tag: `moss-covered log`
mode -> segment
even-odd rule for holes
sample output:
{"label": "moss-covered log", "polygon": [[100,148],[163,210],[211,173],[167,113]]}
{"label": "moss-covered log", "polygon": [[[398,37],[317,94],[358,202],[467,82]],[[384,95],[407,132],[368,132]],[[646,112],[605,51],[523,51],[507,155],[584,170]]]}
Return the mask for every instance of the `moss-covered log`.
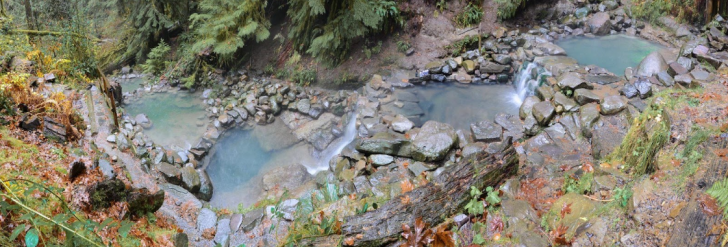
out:
{"label": "moss-covered log", "polygon": [[[512,147],[503,152],[493,155],[485,155],[468,162],[463,162],[450,167],[433,181],[425,185],[391,200],[376,210],[346,218],[342,228],[342,236],[332,236],[313,240],[309,244],[328,242],[332,239],[354,238],[354,246],[382,246],[399,240],[403,224],[413,225],[416,218],[421,217],[423,221],[432,226],[442,223],[448,217],[461,211],[470,198],[469,187],[474,186],[483,191],[489,186],[494,186],[516,173],[518,168],[518,156]],[[409,197],[409,203],[402,203],[402,197]]]}

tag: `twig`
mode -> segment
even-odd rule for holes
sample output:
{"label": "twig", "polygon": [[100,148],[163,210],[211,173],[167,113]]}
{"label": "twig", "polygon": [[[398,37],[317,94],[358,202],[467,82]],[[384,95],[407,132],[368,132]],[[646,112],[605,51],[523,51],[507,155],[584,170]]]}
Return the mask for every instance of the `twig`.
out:
{"label": "twig", "polygon": [[582,195],[585,197],[594,201],[605,202],[610,202],[615,200],[613,199],[603,200],[594,198],[586,195]]}

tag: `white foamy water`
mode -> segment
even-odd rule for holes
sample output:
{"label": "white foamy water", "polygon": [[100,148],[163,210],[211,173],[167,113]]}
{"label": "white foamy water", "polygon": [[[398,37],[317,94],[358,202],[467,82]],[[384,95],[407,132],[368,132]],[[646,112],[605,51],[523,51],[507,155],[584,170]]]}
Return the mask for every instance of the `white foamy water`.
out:
{"label": "white foamy water", "polygon": [[316,163],[312,164],[303,164],[307,167],[308,173],[315,174],[321,171],[329,170],[329,162],[337,155],[341,153],[343,149],[353,141],[354,141],[357,132],[356,127],[356,116],[358,115],[353,112],[350,115],[345,127],[343,130],[344,131],[343,135],[335,140],[325,149],[318,154],[318,158]]}

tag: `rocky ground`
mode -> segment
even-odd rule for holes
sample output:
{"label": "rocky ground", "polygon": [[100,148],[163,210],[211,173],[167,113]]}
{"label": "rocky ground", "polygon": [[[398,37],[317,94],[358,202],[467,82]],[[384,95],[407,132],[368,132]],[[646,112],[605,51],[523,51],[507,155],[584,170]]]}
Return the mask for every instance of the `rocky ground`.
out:
{"label": "rocky ground", "polygon": [[[580,246],[716,246],[727,229],[715,200],[704,193],[714,183],[726,177],[728,130],[728,51],[728,23],[720,19],[714,27],[697,28],[677,23],[669,18],[660,19],[661,28],[630,18],[629,9],[614,0],[593,4],[582,1],[560,1],[555,7],[542,9],[554,20],[531,26],[527,23],[507,23],[514,28],[481,27],[480,33],[488,33],[480,48],[450,58],[441,50],[416,46],[413,56],[401,60],[401,67],[418,69],[416,75],[404,81],[397,77],[375,75],[356,91],[304,87],[265,76],[253,69],[210,74],[218,84],[202,91],[205,107],[205,135],[190,148],[166,147],[155,144],[143,132],[153,124],[146,116],[121,114],[119,130],[114,131],[112,114],[96,86],[86,91],[85,102],[79,105],[89,126],[84,141],[99,150],[95,163],[109,188],[130,186],[129,205],[153,204],[153,208],[141,207],[142,213],[152,210],[174,222],[181,230],[171,239],[176,246],[284,246],[418,246],[412,242],[433,241],[436,246],[500,245],[507,246],[575,245]],[[215,209],[209,205],[213,185],[205,171],[206,158],[219,138],[232,128],[249,128],[281,121],[299,141],[321,153],[343,134],[351,116],[356,120],[356,142],[331,160],[328,170],[311,177],[297,161],[263,175],[260,182],[266,190],[259,204],[237,210]],[[458,130],[447,124],[419,119],[424,113],[414,95],[402,89],[430,83],[483,84],[513,83],[517,78],[537,86],[532,95],[525,98],[517,115],[498,114],[495,119],[472,123],[469,130]],[[637,67],[626,69],[623,77],[593,65],[581,66],[553,41],[570,37],[607,35],[622,33],[661,43],[669,48],[649,55]],[[436,39],[438,48],[450,41],[441,37],[438,17],[427,20],[415,43],[426,46]],[[171,90],[175,85],[160,84],[116,97],[121,103],[151,92]],[[120,76],[133,77],[127,70]]]}

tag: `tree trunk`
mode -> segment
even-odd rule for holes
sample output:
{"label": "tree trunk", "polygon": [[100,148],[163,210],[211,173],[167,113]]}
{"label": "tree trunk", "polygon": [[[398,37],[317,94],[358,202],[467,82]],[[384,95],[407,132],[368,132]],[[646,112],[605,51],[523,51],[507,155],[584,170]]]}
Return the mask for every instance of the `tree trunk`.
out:
{"label": "tree trunk", "polygon": [[[27,29],[30,30],[36,30],[36,28],[34,26],[33,18],[32,9],[31,5],[30,0],[24,0],[24,4],[26,17]],[[34,37],[29,35],[28,38],[31,43],[34,43]]]}
{"label": "tree trunk", "polygon": [[[421,217],[423,221],[431,226],[439,225],[447,218],[461,211],[471,198],[469,193],[470,187],[474,186],[482,191],[489,186],[494,187],[507,178],[517,173],[518,165],[518,156],[512,147],[503,152],[492,155],[488,154],[470,162],[462,162],[449,168],[434,180],[426,185],[392,199],[384,205],[376,210],[346,218],[342,227],[342,236],[330,236],[305,240],[302,246],[319,245],[325,243],[330,243],[334,240],[350,238],[354,238],[354,246],[384,246],[398,241],[402,232],[402,224],[412,226],[417,218]],[[410,197],[410,202],[406,204],[402,203],[402,197]]]}

